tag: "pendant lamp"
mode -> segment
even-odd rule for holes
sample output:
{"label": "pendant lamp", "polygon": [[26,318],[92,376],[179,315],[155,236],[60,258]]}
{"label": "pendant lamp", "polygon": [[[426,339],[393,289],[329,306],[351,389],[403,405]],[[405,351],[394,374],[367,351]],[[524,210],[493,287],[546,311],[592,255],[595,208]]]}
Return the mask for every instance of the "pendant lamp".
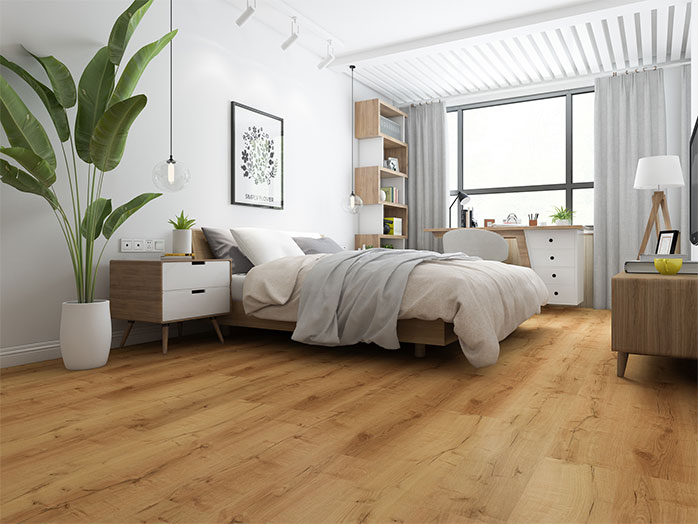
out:
{"label": "pendant lamp", "polygon": [[351,95],[352,117],[351,148],[351,158],[352,168],[351,172],[352,188],[350,195],[344,199],[342,206],[345,211],[352,214],[358,214],[363,205],[363,201],[359,196],[355,194],[355,180],[354,157],[354,135],[355,123],[354,84],[354,65],[350,65],[351,73]]}
{"label": "pendant lamp", "polygon": [[[172,124],[173,104],[172,98],[173,88],[173,68],[172,39],[169,43],[170,61],[170,72],[169,83],[170,81],[169,130],[170,150],[169,159],[158,163],[154,168],[152,174],[153,182],[158,189],[168,192],[175,192],[181,190],[186,185],[190,178],[190,174],[187,168],[180,163],[176,162],[173,156]],[[172,0],[170,0],[170,31],[172,31]]]}

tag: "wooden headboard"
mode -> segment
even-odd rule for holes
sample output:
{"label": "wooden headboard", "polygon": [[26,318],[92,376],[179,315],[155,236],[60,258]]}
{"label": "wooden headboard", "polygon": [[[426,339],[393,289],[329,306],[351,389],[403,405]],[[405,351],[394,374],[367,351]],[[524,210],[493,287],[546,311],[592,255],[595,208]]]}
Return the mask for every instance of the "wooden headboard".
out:
{"label": "wooden headboard", "polygon": [[192,231],[192,246],[195,259],[215,259],[215,257],[211,250],[206,238],[202,230],[194,228]]}

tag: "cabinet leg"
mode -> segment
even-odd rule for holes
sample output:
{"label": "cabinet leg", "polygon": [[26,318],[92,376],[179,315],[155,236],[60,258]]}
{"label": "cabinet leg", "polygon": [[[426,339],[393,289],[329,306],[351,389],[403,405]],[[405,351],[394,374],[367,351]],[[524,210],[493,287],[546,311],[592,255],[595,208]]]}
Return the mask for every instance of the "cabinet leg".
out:
{"label": "cabinet leg", "polygon": [[183,322],[179,322],[177,323],[178,331],[178,336],[181,337],[182,337],[183,333]]}
{"label": "cabinet leg", "polygon": [[169,326],[168,324],[164,324],[162,327],[162,350],[163,354],[167,354],[168,348]]}
{"label": "cabinet leg", "polygon": [[426,354],[426,345],[424,344],[415,344],[414,350],[414,354],[415,358],[425,358]]}
{"label": "cabinet leg", "polygon": [[617,359],[617,376],[622,378],[624,376],[626,368],[628,357],[628,353],[624,352],[618,352]]}
{"label": "cabinet leg", "polygon": [[217,336],[221,344],[225,343],[224,342],[224,339],[219,325],[217,320],[215,317],[211,317],[211,321],[212,323]]}
{"label": "cabinet leg", "polygon": [[128,324],[124,331],[119,347],[123,348],[130,334],[130,332],[132,328],[135,323],[135,321],[128,321]]}

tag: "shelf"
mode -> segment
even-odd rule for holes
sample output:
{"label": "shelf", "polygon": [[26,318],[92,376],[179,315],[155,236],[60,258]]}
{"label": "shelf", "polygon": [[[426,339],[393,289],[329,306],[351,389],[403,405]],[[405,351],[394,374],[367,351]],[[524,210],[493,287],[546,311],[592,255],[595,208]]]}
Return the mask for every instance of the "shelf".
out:
{"label": "shelf", "polygon": [[380,111],[380,115],[388,118],[401,116],[406,118],[407,114],[395,107],[381,100],[379,102]]}
{"label": "shelf", "polygon": [[408,176],[407,174],[389,169],[387,168],[380,167],[379,169],[381,178],[407,178]]}
{"label": "shelf", "polygon": [[377,236],[381,239],[406,239],[409,237],[406,235],[379,235]]}
{"label": "shelf", "polygon": [[385,207],[389,207],[403,209],[407,209],[408,207],[407,205],[398,203],[386,202],[381,202]]}
{"label": "shelf", "polygon": [[386,149],[403,148],[407,148],[407,144],[401,141],[383,133],[379,133],[378,137],[379,136],[384,139],[384,146]]}

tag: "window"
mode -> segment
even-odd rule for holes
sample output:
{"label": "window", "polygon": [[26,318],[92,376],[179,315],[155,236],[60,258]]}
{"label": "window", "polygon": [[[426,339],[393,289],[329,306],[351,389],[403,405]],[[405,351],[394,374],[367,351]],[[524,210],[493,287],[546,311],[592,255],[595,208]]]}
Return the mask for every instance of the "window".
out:
{"label": "window", "polygon": [[[574,210],[574,224],[593,225],[593,115],[594,93],[589,89],[584,89],[448,108],[447,119],[449,157],[447,166],[450,195],[448,205],[452,203],[458,189],[462,189],[472,197],[467,206],[473,207],[475,217],[482,226],[484,218],[493,218],[499,224],[511,213],[515,213],[522,223],[527,224],[528,214],[539,213],[539,220],[551,223],[550,216],[555,206],[563,206]],[[452,224],[458,224],[458,205],[452,208]]]}

